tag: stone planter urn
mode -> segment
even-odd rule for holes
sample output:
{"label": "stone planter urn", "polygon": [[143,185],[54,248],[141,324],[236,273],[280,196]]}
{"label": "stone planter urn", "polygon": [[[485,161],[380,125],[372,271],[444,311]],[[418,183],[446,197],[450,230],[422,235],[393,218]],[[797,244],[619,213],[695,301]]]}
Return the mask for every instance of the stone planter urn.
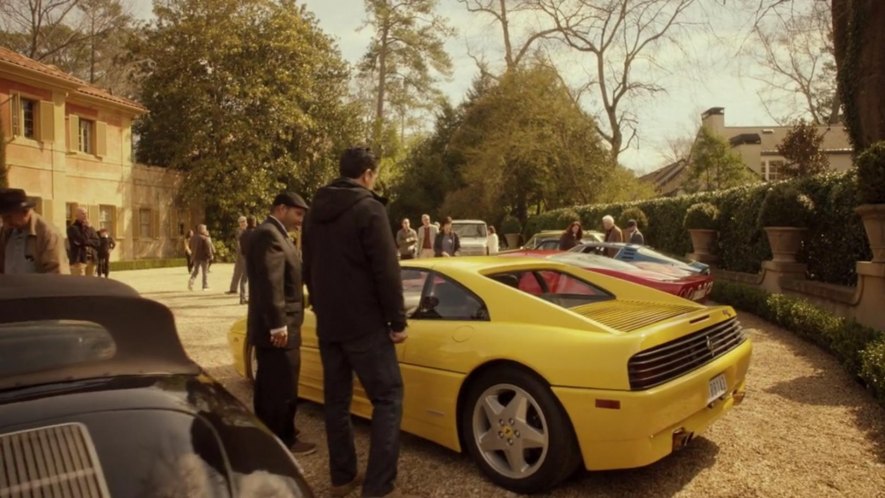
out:
{"label": "stone planter urn", "polygon": [[718,231],[710,229],[688,229],[693,247],[693,254],[704,257],[712,257],[716,250],[718,235]]}
{"label": "stone planter urn", "polygon": [[801,247],[807,229],[794,227],[763,227],[766,233],[773,256],[771,261],[781,263],[795,263],[797,254]]}
{"label": "stone planter urn", "polygon": [[885,204],[864,204],[855,208],[855,212],[861,217],[871,250],[872,254],[872,262],[881,263],[885,263]]}
{"label": "stone planter urn", "polygon": [[520,247],[519,243],[520,235],[519,233],[507,233],[504,235],[507,245],[507,249],[516,249]]}

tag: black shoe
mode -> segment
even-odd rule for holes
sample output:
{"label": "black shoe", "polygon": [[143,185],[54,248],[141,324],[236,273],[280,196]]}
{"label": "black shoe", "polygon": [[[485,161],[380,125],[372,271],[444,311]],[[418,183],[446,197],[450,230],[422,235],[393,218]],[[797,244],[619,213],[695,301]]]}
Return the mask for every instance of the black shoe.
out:
{"label": "black shoe", "polygon": [[248,301],[245,297],[241,295],[240,298],[239,302],[242,306],[243,305],[248,303]]}
{"label": "black shoe", "polygon": [[236,294],[237,294],[237,291],[226,291],[225,294],[229,295]]}
{"label": "black shoe", "polygon": [[304,456],[312,454],[317,451],[316,444],[307,442],[306,441],[296,440],[293,444],[289,446],[289,450],[295,455],[299,455]]}

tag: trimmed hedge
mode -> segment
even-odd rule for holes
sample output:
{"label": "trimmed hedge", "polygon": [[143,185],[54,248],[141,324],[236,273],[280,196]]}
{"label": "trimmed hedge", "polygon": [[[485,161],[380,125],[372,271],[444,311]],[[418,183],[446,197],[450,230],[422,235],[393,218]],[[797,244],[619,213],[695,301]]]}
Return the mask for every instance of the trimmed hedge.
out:
{"label": "trimmed hedge", "polygon": [[[540,230],[551,229],[563,230],[573,212],[577,214],[585,229],[601,230],[601,218],[608,213],[618,220],[627,208],[640,208],[648,217],[648,226],[643,232],[649,245],[665,252],[680,255],[691,251],[690,236],[682,225],[687,209],[696,202],[709,202],[720,210],[719,225],[718,254],[722,268],[735,271],[755,273],[760,270],[762,261],[770,259],[771,253],[764,232],[758,222],[760,207],[771,184],[763,183],[720,191],[620,203],[589,205],[549,211],[529,218],[523,232],[527,238]],[[809,229],[805,246],[799,256],[800,260],[808,263],[808,277],[813,280],[843,285],[856,285],[855,262],[871,260],[871,255],[860,218],[853,212],[858,203],[858,185],[854,172],[820,175],[789,181],[810,198],[816,207],[814,223]]]}
{"label": "trimmed hedge", "polygon": [[757,315],[792,332],[832,353],[842,364],[848,372],[860,378],[885,407],[885,332],[870,328],[823,310],[800,298],[778,294],[772,294],[759,288],[726,282],[716,281],[711,294],[711,299]]}
{"label": "trimmed hedge", "polygon": [[151,259],[145,259],[110,262],[110,271],[121,271],[175,267],[182,266],[186,266],[186,258],[153,258]]}

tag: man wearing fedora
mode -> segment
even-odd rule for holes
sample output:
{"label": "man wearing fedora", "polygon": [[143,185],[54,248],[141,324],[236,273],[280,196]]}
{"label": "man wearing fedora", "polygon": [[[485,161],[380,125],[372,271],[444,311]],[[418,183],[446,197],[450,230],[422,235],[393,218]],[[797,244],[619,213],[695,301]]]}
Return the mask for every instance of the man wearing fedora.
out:
{"label": "man wearing fedora", "polygon": [[28,199],[24,189],[4,188],[0,190],[0,216],[2,216],[2,228],[0,228],[0,274],[45,273],[54,273],[69,274],[70,270],[64,244],[64,239],[55,227],[33,210],[34,203]]}
{"label": "man wearing fedora", "polygon": [[247,336],[255,351],[257,362],[257,371],[255,377],[253,403],[256,416],[295,454],[306,455],[316,451],[316,444],[298,439],[294,421],[297,403],[300,368],[301,327],[304,317],[301,255],[288,232],[301,227],[308,205],[298,194],[285,192],[277,195],[273,202],[269,216],[249,236],[245,260],[249,292],[247,320]]}

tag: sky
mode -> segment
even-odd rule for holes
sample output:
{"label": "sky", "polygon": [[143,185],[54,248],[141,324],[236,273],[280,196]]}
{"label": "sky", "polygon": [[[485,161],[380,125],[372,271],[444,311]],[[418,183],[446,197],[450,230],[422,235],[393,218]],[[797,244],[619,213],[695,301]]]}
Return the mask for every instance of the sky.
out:
{"label": "sky", "polygon": [[[630,100],[629,107],[637,122],[638,137],[620,157],[621,163],[640,174],[662,167],[667,163],[668,142],[673,138],[694,136],[700,121],[700,113],[712,107],[724,107],[727,126],[772,125],[774,120],[768,115],[759,97],[764,85],[752,76],[760,74],[761,69],[745,53],[752,50],[752,40],[748,38],[749,24],[747,12],[736,12],[732,1],[729,9],[717,2],[706,2],[689,12],[686,20],[694,23],[678,36],[679,45],[667,44],[636,66],[631,74],[637,79],[653,82],[667,90],[654,95]],[[480,57],[500,68],[502,57],[500,28],[489,19],[469,12],[456,0],[439,0],[438,14],[450,19],[458,33],[445,44],[454,65],[452,76],[439,84],[454,105],[461,102],[478,70],[474,57]],[[364,54],[373,33],[371,28],[359,29],[365,22],[364,0],[306,0],[302,1],[317,17],[320,28],[336,40],[344,58],[354,64]],[[566,80],[576,86],[585,81],[595,62],[591,56],[555,48],[555,61]],[[135,15],[142,18],[150,17],[150,1],[134,0]],[[600,110],[592,93],[581,101],[587,111],[595,114]],[[711,19],[706,28],[702,26],[701,19]],[[520,38],[517,25],[514,38]],[[523,18],[523,24],[532,22]]]}

